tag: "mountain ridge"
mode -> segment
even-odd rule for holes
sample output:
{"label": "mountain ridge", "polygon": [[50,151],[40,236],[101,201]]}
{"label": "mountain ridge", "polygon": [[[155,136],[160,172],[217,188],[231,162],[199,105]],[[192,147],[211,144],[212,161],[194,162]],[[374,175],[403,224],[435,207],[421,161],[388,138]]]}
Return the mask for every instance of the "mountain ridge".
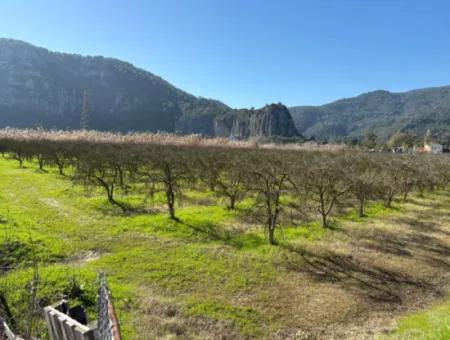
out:
{"label": "mountain ridge", "polygon": [[424,135],[429,128],[435,139],[447,144],[450,142],[450,86],[445,86],[416,89],[405,92],[392,92],[385,90],[377,90],[361,94],[355,97],[345,98],[319,106],[297,106],[289,108],[299,132],[309,138],[313,137],[320,141],[342,141],[346,139],[362,139],[367,133],[373,133],[377,135],[380,142],[384,142],[397,132],[409,132],[415,135]]}
{"label": "mountain ridge", "polygon": [[[210,136],[215,136],[216,118],[229,114],[236,121],[242,120],[238,110],[232,109],[221,101],[194,96],[176,87],[157,75],[116,58],[112,58],[55,52],[19,40],[0,38],[0,126],[29,127],[37,125],[47,128],[68,129],[80,128],[80,116],[85,107],[89,117],[89,128],[98,130],[125,131],[162,131],[178,133],[198,133]],[[230,127],[228,136],[245,138],[253,137],[253,131],[257,131],[260,137],[282,136],[289,137],[298,135],[289,112],[286,107],[280,105],[281,111],[275,108],[265,115],[278,115],[286,118],[287,127],[269,124],[263,129],[245,130],[233,135]],[[254,110],[253,115],[262,115],[262,110]],[[275,117],[268,122],[278,122]],[[284,131],[290,131],[291,135],[285,135]]]}

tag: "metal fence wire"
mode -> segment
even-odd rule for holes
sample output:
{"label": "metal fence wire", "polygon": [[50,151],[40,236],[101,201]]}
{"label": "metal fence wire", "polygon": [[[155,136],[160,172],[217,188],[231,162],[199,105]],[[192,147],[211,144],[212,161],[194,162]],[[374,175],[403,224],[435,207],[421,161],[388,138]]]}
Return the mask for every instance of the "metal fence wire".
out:
{"label": "metal fence wire", "polygon": [[100,273],[99,276],[100,280],[100,284],[98,298],[98,309],[97,332],[97,338],[100,340],[121,340],[121,336],[119,323],[115,313],[114,307],[112,303],[111,296],[107,282],[104,273]]}

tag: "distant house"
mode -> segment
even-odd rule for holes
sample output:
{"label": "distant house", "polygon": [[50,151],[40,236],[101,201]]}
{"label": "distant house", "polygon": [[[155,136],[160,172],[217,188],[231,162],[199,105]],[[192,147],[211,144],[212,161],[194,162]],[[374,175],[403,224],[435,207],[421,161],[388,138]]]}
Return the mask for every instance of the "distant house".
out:
{"label": "distant house", "polygon": [[416,154],[420,154],[427,153],[427,152],[424,147],[416,147],[415,146],[414,151]]}
{"label": "distant house", "polygon": [[444,146],[441,144],[435,143],[431,143],[429,144],[425,144],[424,147],[425,152],[427,152],[433,154],[439,154],[443,153],[444,149]]}

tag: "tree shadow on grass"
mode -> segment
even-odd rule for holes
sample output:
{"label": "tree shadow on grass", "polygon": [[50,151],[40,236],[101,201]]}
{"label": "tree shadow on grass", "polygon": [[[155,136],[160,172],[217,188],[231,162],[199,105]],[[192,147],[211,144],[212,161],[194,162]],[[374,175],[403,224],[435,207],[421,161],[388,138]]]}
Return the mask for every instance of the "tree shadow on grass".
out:
{"label": "tree shadow on grass", "polygon": [[[444,208],[448,206],[448,202],[442,201],[437,201],[435,200],[430,202],[421,200],[414,198],[408,198],[407,201],[409,203],[426,208],[428,208],[432,210],[440,209]],[[444,196],[447,197],[448,199],[448,196]]]}
{"label": "tree shadow on grass", "polygon": [[[321,251],[312,251],[305,247],[288,244],[283,247],[299,255],[303,262],[299,263],[295,261],[288,265],[290,270],[307,272],[312,277],[320,281],[331,282],[369,298],[374,301],[400,304],[413,291],[420,292],[438,297],[444,296],[444,291],[440,283],[442,275],[450,271],[450,245],[445,241],[450,235],[450,231],[444,228],[442,224],[446,221],[447,216],[439,216],[441,225],[437,222],[435,212],[430,208],[413,215],[390,216],[390,223],[400,228],[391,229],[381,228],[362,228],[340,229],[351,241],[344,247],[356,250],[355,255],[343,255],[331,249],[325,249]],[[414,260],[415,265],[398,270],[389,265],[384,266],[382,261],[374,259],[385,256],[389,260],[396,261],[400,266]],[[421,271],[428,266],[433,269],[424,276]]]}
{"label": "tree shadow on grass", "polygon": [[402,292],[405,288],[410,287],[424,291],[430,291],[439,296],[444,295],[438,288],[427,282],[415,279],[409,275],[393,270],[384,268],[372,263],[363,263],[356,258],[350,255],[344,255],[338,254],[330,250],[322,253],[314,253],[302,247],[295,247],[291,245],[283,245],[284,248],[299,255],[304,261],[303,265],[295,264],[291,265],[290,270],[301,271],[308,273],[313,278],[321,282],[327,282],[339,284],[342,288],[350,290],[375,302],[402,304]]}
{"label": "tree shadow on grass", "polygon": [[128,202],[120,200],[115,200],[117,203],[113,204],[105,199],[99,204],[95,205],[94,209],[104,215],[113,216],[125,217],[129,217],[141,215],[155,215],[164,211],[157,208],[146,207],[141,205],[134,205]]}
{"label": "tree shadow on grass", "polygon": [[[436,217],[430,213],[422,212],[414,217],[402,216],[394,219],[394,223],[403,224],[413,231],[420,233],[433,233],[440,234],[446,236],[450,236],[450,231],[443,228],[437,223],[432,220]],[[450,221],[450,217],[448,220]]]}
{"label": "tree shadow on grass", "polygon": [[[426,264],[446,271],[450,270],[450,261],[446,259],[450,256],[450,246],[445,243],[439,238],[433,235],[423,233],[424,230],[429,232],[433,227],[435,233],[441,233],[445,236],[449,235],[447,231],[435,225],[414,220],[415,224],[407,224],[413,230],[406,230],[402,233],[385,230],[356,230],[344,231],[350,237],[357,241],[359,247],[363,247],[369,250],[376,251],[382,254],[387,254],[396,256],[413,258]],[[402,217],[395,219],[396,223],[412,222],[407,218]]]}
{"label": "tree shadow on grass", "polygon": [[190,224],[181,220],[178,221],[178,222],[196,233],[204,236],[206,240],[214,241],[218,241],[224,244],[238,249],[249,248],[254,248],[263,245],[267,244],[267,241],[259,235],[255,233],[248,233],[230,230],[224,228],[218,224],[212,222],[208,222],[202,223],[195,225]]}

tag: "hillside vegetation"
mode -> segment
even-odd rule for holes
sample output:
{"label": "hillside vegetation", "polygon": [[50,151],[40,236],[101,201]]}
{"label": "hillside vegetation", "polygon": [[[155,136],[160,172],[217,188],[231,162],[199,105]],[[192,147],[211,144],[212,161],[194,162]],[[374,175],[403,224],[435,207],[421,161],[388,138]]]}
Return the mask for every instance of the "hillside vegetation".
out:
{"label": "hillside vegetation", "polygon": [[[64,296],[84,304],[95,317],[96,273],[100,270],[107,272],[125,339],[165,337],[206,338],[353,338],[415,334],[419,340],[425,332],[435,339],[444,339],[447,335],[445,307],[438,305],[425,314],[412,315],[395,322],[400,317],[449,297],[450,228],[449,159],[445,157],[409,157],[386,154],[371,154],[343,151],[309,151],[284,148],[256,149],[250,146],[235,147],[194,144],[176,145],[158,141],[138,143],[113,134],[106,140],[34,132],[8,131],[1,134],[0,142],[5,158],[0,159],[1,268],[0,289],[11,309],[15,330],[39,335],[45,332],[38,309]],[[36,299],[30,298],[30,287],[37,287]]]}
{"label": "hillside vegetation", "polygon": [[177,88],[158,76],[120,60],[98,56],[86,56],[53,52],[21,41],[0,38],[0,127],[32,128],[37,126],[49,129],[79,129],[81,124],[81,114],[85,109],[87,113],[86,125],[90,129],[127,132],[131,131],[164,132],[245,139],[250,137],[269,138],[280,141],[284,138],[301,140],[302,136],[320,141],[337,142],[361,139],[369,133],[374,133],[380,143],[384,143],[397,133],[408,133],[422,140],[427,130],[431,131],[433,139],[441,143],[450,144],[450,86],[416,90],[403,93],[393,93],[386,91],[376,91],[345,99],[321,106],[298,106],[288,109],[281,103],[267,105],[258,109],[232,109],[220,101],[194,96]]}
{"label": "hillside vegetation", "polygon": [[[20,41],[0,38],[0,121],[0,127],[32,128],[37,126],[52,129],[79,129],[80,127],[105,131],[139,131],[156,132],[161,131],[185,134],[202,134],[208,136],[230,137],[235,139],[254,137],[294,137],[298,135],[288,108],[280,104],[267,105],[259,110],[245,110],[247,114],[242,114],[242,110],[234,110],[219,101],[195,96],[177,88],[158,76],[120,60],[98,56],[96,57],[54,52]],[[82,123],[87,126],[81,126],[81,112],[85,112]]]}
{"label": "hillside vegetation", "polygon": [[338,141],[355,138],[362,139],[367,133],[375,133],[379,138],[379,142],[386,142],[391,136],[400,131],[423,137],[429,128],[436,140],[445,144],[450,144],[450,86],[416,90],[403,93],[393,93],[386,91],[375,91],[352,98],[343,99],[321,106],[301,106],[289,108],[299,132],[308,138],[314,136],[317,140]]}

